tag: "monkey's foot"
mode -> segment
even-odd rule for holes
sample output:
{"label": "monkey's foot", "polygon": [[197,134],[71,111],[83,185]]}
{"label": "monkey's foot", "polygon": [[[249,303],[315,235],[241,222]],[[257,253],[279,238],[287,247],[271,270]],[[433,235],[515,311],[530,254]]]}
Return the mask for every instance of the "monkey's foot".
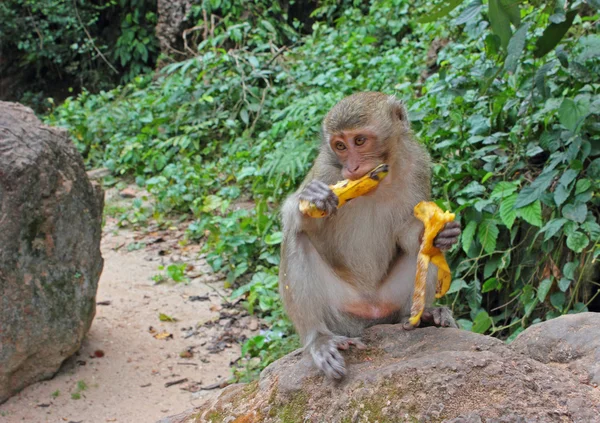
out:
{"label": "monkey's foot", "polygon": [[347,350],[350,346],[354,346],[359,349],[363,349],[367,347],[357,338],[351,338],[343,336],[322,336],[316,339],[310,349],[310,353],[317,368],[324,372],[327,378],[332,379],[341,379],[346,375],[345,360],[338,350]]}
{"label": "monkey's foot", "polygon": [[408,318],[402,321],[403,329],[407,330],[411,330],[418,326],[422,323],[424,323],[438,327],[447,327],[458,328],[458,327],[452,315],[451,310],[446,307],[432,307],[425,309],[421,317],[420,321],[417,325],[413,325],[408,322]]}

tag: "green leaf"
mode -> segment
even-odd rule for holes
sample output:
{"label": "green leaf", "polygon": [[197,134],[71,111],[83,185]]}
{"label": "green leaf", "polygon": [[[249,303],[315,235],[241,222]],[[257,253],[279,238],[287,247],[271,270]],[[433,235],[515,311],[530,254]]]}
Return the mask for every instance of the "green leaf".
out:
{"label": "green leaf", "polygon": [[517,210],[515,210],[514,206],[516,202],[518,194],[512,194],[512,195],[502,200],[499,210],[500,217],[503,223],[507,228],[511,228],[517,215]]}
{"label": "green leaf", "polygon": [[466,23],[470,21],[479,15],[481,10],[483,6],[481,0],[475,0],[468,4],[466,8],[462,12],[454,21],[454,25],[461,25]]}
{"label": "green leaf", "polygon": [[488,279],[483,285],[482,288],[482,293],[484,293],[497,289],[500,285],[496,277]]}
{"label": "green leaf", "polygon": [[579,204],[575,205],[571,204],[566,204],[562,209],[562,214],[565,218],[573,221],[578,223],[582,223],[585,221],[587,214],[587,208],[586,204]]}
{"label": "green leaf", "polygon": [[282,232],[275,232],[271,234],[270,234],[265,237],[265,243],[268,245],[277,245],[281,243],[282,241]]}
{"label": "green leaf", "polygon": [[490,194],[490,199],[500,198],[504,198],[510,195],[516,191],[519,187],[513,182],[501,181],[496,184],[493,190],[491,196]]}
{"label": "green leaf", "polygon": [[242,109],[240,113],[240,117],[245,124],[248,125],[249,121],[249,117],[248,112],[246,109]]}
{"label": "green leaf", "polygon": [[555,61],[550,61],[538,69],[535,76],[535,85],[539,93],[545,98],[548,96],[546,85],[546,76],[549,71],[553,69],[556,63]]}
{"label": "green leaf", "polygon": [[567,169],[561,176],[559,180],[559,183],[565,186],[569,186],[570,183],[576,178],[579,173],[579,172],[573,169]]}
{"label": "green leaf", "polygon": [[507,51],[507,56],[505,61],[504,68],[507,72],[512,73],[516,72],[517,65],[522,54],[526,42],[527,32],[532,23],[528,22],[520,27],[514,34],[511,38],[508,44]]}
{"label": "green leaf", "polygon": [[462,232],[461,236],[462,248],[467,255],[469,250],[473,241],[475,232],[477,228],[477,222],[473,221],[470,221]]}
{"label": "green leaf", "polygon": [[499,38],[496,34],[490,33],[489,32],[485,39],[485,42],[486,54],[491,57],[497,54],[500,50],[501,46],[501,42],[500,37]]}
{"label": "green leaf", "polygon": [[470,320],[464,319],[457,319],[456,322],[458,325],[460,329],[467,331],[472,331],[473,324]]}
{"label": "green leaf", "polygon": [[214,195],[209,195],[204,198],[203,202],[203,206],[201,209],[203,212],[208,213],[213,211],[219,208],[223,204],[223,200],[221,197]]}
{"label": "green leaf", "polygon": [[583,249],[587,247],[589,243],[589,240],[587,236],[581,232],[575,231],[568,235],[566,243],[569,248],[573,251],[577,253],[582,253]]}
{"label": "green leaf", "polygon": [[589,233],[590,237],[592,240],[596,240],[600,239],[600,226],[597,222],[589,221],[585,221],[581,226],[582,229]]}
{"label": "green leaf", "polygon": [[567,262],[563,267],[563,275],[567,278],[573,280],[575,279],[575,273],[579,265],[578,262],[574,261],[576,262]]}
{"label": "green leaf", "polygon": [[564,292],[568,289],[571,283],[571,280],[567,278],[561,278],[558,283],[558,286],[561,291]]}
{"label": "green leaf", "polygon": [[592,184],[590,180],[588,179],[581,179],[577,181],[576,185],[576,189],[575,193],[576,195],[582,193],[586,191],[590,188]]}
{"label": "green leaf", "polygon": [[464,288],[468,288],[468,284],[462,279],[456,279],[452,281],[451,285],[446,294],[449,294],[453,293],[458,292]]}
{"label": "green leaf", "polygon": [[556,204],[556,205],[560,207],[568,198],[571,190],[564,185],[559,183],[556,187],[554,193],[554,200]]}
{"label": "green leaf", "polygon": [[168,315],[159,312],[159,320],[163,322],[175,322],[178,320]]}
{"label": "green leaf", "polygon": [[486,311],[480,311],[477,315],[473,321],[473,325],[472,330],[474,332],[483,334],[490,328],[492,324],[492,320],[491,319]]}
{"label": "green leaf", "polygon": [[596,180],[600,179],[600,158],[596,158],[596,159],[592,161],[586,170],[586,174],[591,178]]}
{"label": "green leaf", "polygon": [[521,217],[527,222],[533,226],[541,227],[543,222],[542,219],[542,212],[541,203],[539,200],[523,208],[517,209],[517,214]]}
{"label": "green leaf", "polygon": [[512,33],[510,25],[511,21],[516,28],[520,25],[520,14],[519,3],[513,0],[489,0],[489,4],[488,13],[492,30],[500,38],[502,47],[506,49],[509,43]]}
{"label": "green leaf", "polygon": [[551,295],[550,300],[551,303],[557,310],[562,311],[565,303],[565,294],[562,292],[556,292]]}
{"label": "green leaf", "polygon": [[488,11],[490,23],[493,31],[501,40],[501,45],[504,49],[507,47],[512,33],[510,25],[510,21],[505,14],[501,12],[500,0],[489,0],[489,9]]}
{"label": "green leaf", "polygon": [[486,220],[479,225],[478,233],[478,237],[485,251],[489,254],[493,253],[496,248],[497,239],[499,234],[499,230],[495,222],[491,220]]}
{"label": "green leaf", "polygon": [[441,18],[446,16],[455,9],[458,5],[462,3],[462,0],[450,0],[441,3],[433,10],[426,15],[418,19],[417,18],[417,23],[428,23],[436,21]]}
{"label": "green leaf", "polygon": [[577,102],[569,98],[565,98],[561,104],[558,113],[560,123],[572,132],[575,133],[579,125],[589,115],[589,106],[583,102]]}
{"label": "green leaf", "polygon": [[496,256],[491,258],[486,261],[484,268],[484,278],[488,279],[498,268],[501,262],[501,258],[500,256]]}
{"label": "green leaf", "polygon": [[545,299],[552,286],[552,281],[548,278],[541,281],[537,291],[537,297],[540,302],[544,302]]}
{"label": "green leaf", "polygon": [[573,10],[568,12],[564,21],[557,24],[552,23],[545,29],[542,35],[538,38],[534,52],[534,56],[538,58],[542,57],[552,50],[560,41],[572,25],[574,19],[577,14],[577,10]]}
{"label": "green leaf", "polygon": [[528,186],[522,189],[519,193],[515,204],[515,208],[520,208],[532,203],[535,201],[540,199],[542,195],[550,185],[558,172],[556,169],[551,171],[542,173]]}
{"label": "green leaf", "polygon": [[559,231],[567,221],[567,219],[561,218],[557,218],[549,221],[538,233],[544,233],[544,241],[547,241]]}

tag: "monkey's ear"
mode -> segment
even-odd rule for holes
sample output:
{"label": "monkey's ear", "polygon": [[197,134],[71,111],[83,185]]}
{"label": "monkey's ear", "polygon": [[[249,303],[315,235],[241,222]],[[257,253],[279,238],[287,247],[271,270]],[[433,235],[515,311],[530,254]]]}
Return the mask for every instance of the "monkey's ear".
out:
{"label": "monkey's ear", "polygon": [[392,113],[394,118],[398,119],[403,126],[408,130],[410,129],[410,122],[407,110],[403,102],[399,100],[394,96],[390,96],[389,102],[391,107]]}

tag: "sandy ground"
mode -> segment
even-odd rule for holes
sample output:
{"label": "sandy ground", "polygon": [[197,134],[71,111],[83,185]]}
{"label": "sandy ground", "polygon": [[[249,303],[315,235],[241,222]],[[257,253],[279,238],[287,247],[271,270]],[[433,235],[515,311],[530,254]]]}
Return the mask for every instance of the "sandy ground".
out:
{"label": "sandy ground", "polygon": [[[101,246],[105,263],[98,290],[96,317],[80,351],[66,362],[54,378],[29,387],[0,406],[0,422],[69,422],[73,423],[124,422],[140,423],[155,422],[164,416],[176,414],[201,403],[216,390],[198,390],[230,377],[230,363],[240,356],[240,334],[250,335],[257,330],[257,323],[238,309],[227,309],[237,313],[240,318],[223,319],[222,295],[227,294],[217,276],[210,274],[210,268],[198,256],[198,246],[180,246],[181,231],[173,233],[172,240],[168,231],[157,234],[143,234],[116,228],[115,220],[108,218]],[[168,264],[174,259],[191,262],[195,278],[186,283],[167,282],[156,284],[152,279],[161,263]],[[175,318],[177,322],[161,322],[159,312]],[[166,331],[173,337],[159,340],[153,336]],[[141,242],[149,244],[139,249],[131,249]],[[187,381],[166,387],[166,383],[182,380]]]}

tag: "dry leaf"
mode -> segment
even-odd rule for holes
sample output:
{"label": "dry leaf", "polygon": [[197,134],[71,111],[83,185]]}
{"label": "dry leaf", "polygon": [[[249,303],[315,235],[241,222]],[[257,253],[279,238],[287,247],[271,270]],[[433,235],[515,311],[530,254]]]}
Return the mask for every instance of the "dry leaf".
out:
{"label": "dry leaf", "polygon": [[173,339],[173,335],[170,333],[166,331],[163,331],[163,332],[153,335],[154,337],[155,338],[159,340],[168,339]]}

